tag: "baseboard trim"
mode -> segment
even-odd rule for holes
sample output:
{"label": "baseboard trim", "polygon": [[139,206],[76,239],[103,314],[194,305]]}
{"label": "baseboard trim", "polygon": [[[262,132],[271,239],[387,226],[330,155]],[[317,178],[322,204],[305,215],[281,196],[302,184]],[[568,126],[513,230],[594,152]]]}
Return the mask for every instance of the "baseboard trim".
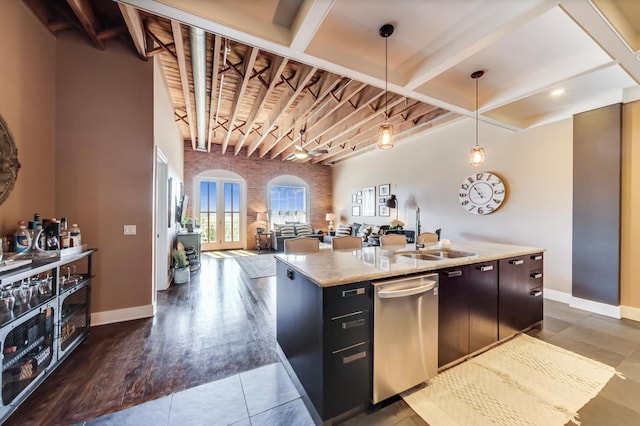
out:
{"label": "baseboard trim", "polygon": [[621,313],[623,318],[625,318],[636,321],[640,322],[640,309],[623,305],[622,307],[621,305]]}
{"label": "baseboard trim", "polygon": [[545,288],[543,291],[543,298],[551,300],[556,301],[570,305],[572,296],[568,293],[563,292],[549,289]]}
{"label": "baseboard trim", "polygon": [[[611,305],[579,298],[575,297],[568,293],[548,289],[544,289],[544,298],[547,299],[556,301],[567,304],[572,307],[598,314],[618,319],[623,317],[633,319],[622,314],[623,309],[628,307]],[[639,317],[640,319],[640,310],[637,310]]]}
{"label": "baseboard trim", "polygon": [[591,312],[607,316],[618,319],[622,318],[621,317],[621,307],[619,306],[611,305],[575,297],[572,296],[570,306],[581,309]]}
{"label": "baseboard trim", "polygon": [[97,312],[91,314],[91,326],[104,325],[119,322],[153,317],[155,311],[153,303],[148,305],[140,306],[109,311]]}

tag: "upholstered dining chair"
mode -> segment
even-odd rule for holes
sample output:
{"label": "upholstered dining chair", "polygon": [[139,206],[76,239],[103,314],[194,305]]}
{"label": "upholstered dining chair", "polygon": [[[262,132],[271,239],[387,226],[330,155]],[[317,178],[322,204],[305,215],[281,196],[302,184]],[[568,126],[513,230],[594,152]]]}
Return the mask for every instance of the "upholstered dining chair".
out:
{"label": "upholstered dining chair", "polygon": [[319,240],[316,238],[301,237],[297,238],[288,239],[284,241],[284,254],[303,254],[314,253],[319,252]]}
{"label": "upholstered dining chair", "polygon": [[406,236],[403,234],[385,234],[380,237],[380,247],[389,246],[406,246]]}
{"label": "upholstered dining chair", "polygon": [[429,232],[426,232],[419,234],[416,239],[416,244],[426,246],[437,244],[438,240],[438,235],[435,233]]}
{"label": "upholstered dining chair", "polygon": [[332,250],[341,249],[360,249],[362,246],[362,241],[361,237],[355,236],[341,236],[337,237],[333,237],[331,241]]}

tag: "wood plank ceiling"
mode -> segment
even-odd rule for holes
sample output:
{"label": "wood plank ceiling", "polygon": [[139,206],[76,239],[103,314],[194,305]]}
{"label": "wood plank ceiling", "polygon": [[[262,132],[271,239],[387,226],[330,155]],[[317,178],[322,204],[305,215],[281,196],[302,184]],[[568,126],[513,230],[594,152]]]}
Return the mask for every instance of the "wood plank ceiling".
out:
{"label": "wood plank ceiling", "polygon": [[[63,31],[81,31],[96,48],[104,50],[109,40],[118,39],[130,46],[132,52],[145,61],[158,54],[168,84],[177,122],[185,142],[204,155],[211,151],[212,145],[220,145],[221,154],[331,164],[370,150],[375,146],[379,127],[386,119],[395,127],[398,140],[458,117],[447,110],[389,92],[386,97],[383,89],[328,72],[215,34],[206,33],[206,60],[201,68],[205,82],[204,94],[195,92],[194,77],[200,73],[192,65],[190,29],[178,22],[137,10],[131,6],[107,0],[22,0],[54,36]],[[305,159],[294,158],[295,146],[302,146],[310,155]],[[204,98],[203,112],[198,118],[196,99],[199,95]],[[198,119],[205,125],[198,140]],[[385,117],[385,98],[387,102],[388,117]]]}

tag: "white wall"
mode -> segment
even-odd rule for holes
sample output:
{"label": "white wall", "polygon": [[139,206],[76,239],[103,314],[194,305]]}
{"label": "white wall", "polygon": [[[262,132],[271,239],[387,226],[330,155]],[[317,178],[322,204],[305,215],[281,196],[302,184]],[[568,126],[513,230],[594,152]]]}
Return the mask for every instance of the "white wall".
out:
{"label": "white wall", "polygon": [[[420,206],[422,231],[430,231],[442,227],[442,236],[453,241],[462,239],[501,242],[546,248],[545,261],[545,287],[551,289],[571,294],[572,227],[572,119],[567,120],[519,132],[514,132],[484,123],[479,124],[479,142],[487,149],[487,160],[484,166],[473,167],[468,164],[468,154],[475,141],[475,120],[464,118],[421,135],[400,142],[390,151],[377,151],[334,165],[334,210],[341,223],[350,222],[386,224],[396,216],[392,209],[391,217],[351,217],[351,195],[364,187],[391,183],[391,193],[397,195],[399,202],[399,218],[405,222],[405,229],[415,229],[415,206]],[[501,208],[493,214],[482,216],[467,213],[458,203],[458,189],[465,177],[480,171],[491,171],[501,176],[507,183],[508,195]]]}
{"label": "white wall", "polygon": [[[183,139],[175,119],[174,109],[171,101],[169,89],[161,67],[159,56],[157,54],[154,58],[154,144],[167,159],[168,170],[167,179],[172,179],[174,199],[178,199],[180,192],[180,185],[184,180],[184,146]],[[165,289],[171,280],[171,272],[170,267],[172,263],[171,250],[178,228],[173,222],[170,227],[165,227],[162,231],[166,232],[166,246],[162,250],[167,259],[168,268],[165,276],[158,276],[157,289]],[[156,214],[166,214],[166,212],[156,212]]]}

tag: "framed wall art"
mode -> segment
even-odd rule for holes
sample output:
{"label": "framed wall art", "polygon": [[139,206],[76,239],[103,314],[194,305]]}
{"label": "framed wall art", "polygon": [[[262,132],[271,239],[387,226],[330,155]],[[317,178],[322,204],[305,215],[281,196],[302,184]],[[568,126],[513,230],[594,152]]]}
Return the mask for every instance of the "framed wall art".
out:
{"label": "framed wall art", "polygon": [[379,185],[379,196],[386,196],[390,195],[390,184],[382,184],[384,185]]}
{"label": "framed wall art", "polygon": [[376,216],[376,186],[371,187],[363,188],[362,193],[362,216]]}
{"label": "framed wall art", "polygon": [[352,216],[360,216],[360,206],[352,206]]}
{"label": "framed wall art", "polygon": [[387,216],[386,217],[390,216],[390,208],[385,205],[380,205],[378,206],[379,212],[379,216],[383,217]]}

